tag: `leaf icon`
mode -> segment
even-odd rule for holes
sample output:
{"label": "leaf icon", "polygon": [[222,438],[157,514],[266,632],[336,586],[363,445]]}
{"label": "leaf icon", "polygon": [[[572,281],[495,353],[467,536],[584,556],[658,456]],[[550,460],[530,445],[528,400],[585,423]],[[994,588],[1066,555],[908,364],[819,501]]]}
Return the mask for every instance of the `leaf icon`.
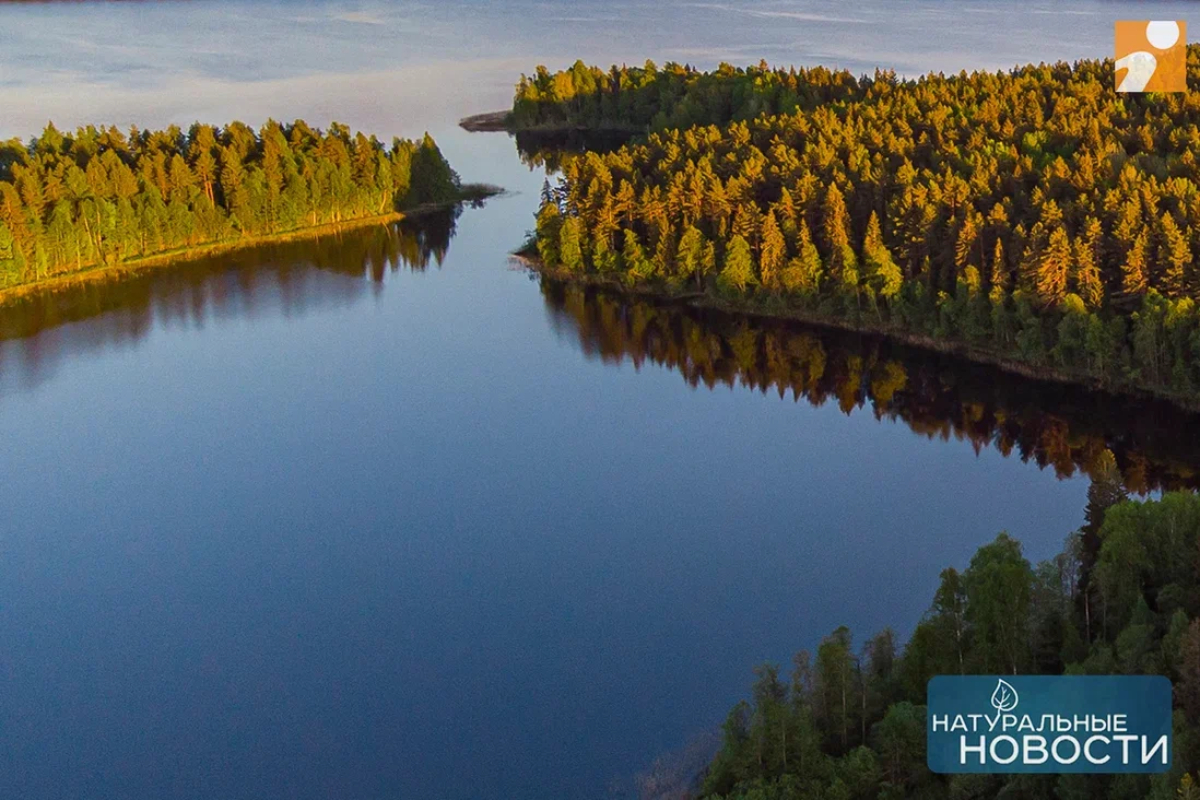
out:
{"label": "leaf icon", "polygon": [[1018,705],[1019,699],[1018,693],[1013,686],[1003,679],[998,679],[997,686],[991,698],[991,704],[997,711],[1004,712],[1012,711]]}

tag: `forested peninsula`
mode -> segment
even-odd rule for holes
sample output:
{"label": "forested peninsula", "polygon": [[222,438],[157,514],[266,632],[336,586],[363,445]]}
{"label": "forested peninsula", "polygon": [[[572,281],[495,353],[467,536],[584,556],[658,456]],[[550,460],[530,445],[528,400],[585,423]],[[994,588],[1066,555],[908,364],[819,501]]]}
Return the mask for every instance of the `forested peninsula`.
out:
{"label": "forested peninsula", "polygon": [[[957,351],[1030,374],[1123,390],[1151,391],[1192,407],[1200,401],[1200,277],[1192,255],[1200,252],[1200,173],[1194,153],[1200,138],[1200,100],[1191,94],[1116,95],[1112,61],[1094,60],[902,80],[889,71],[858,77],[844,71],[722,67],[708,74],[675,64],[603,70],[583,65],[521,78],[507,123],[514,129],[630,129],[641,134],[613,153],[590,152],[563,160],[560,181],[545,189],[529,254],[540,269],[569,279],[604,283],[731,308],[881,332],[928,346]],[[1197,72],[1200,47],[1189,49],[1189,73]]]}
{"label": "forested peninsula", "polygon": [[299,120],[286,126],[270,120],[257,131],[238,121],[221,127],[196,123],[186,133],[176,126],[159,131],[88,127],[64,134],[52,124],[28,144],[16,139],[0,142],[0,301],[27,286],[103,268],[163,264],[236,247],[310,235],[351,226],[398,220],[403,212],[439,207],[495,192],[491,187],[464,186],[428,134],[418,141],[394,139],[391,146],[334,122],[324,132]]}

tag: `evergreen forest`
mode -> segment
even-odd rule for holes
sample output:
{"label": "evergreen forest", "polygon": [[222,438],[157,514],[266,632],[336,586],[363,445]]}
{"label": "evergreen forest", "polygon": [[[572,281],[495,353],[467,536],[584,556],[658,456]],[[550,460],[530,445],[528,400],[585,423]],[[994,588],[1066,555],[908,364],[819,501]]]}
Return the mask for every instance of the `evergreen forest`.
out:
{"label": "evergreen forest", "polygon": [[196,123],[185,132],[176,126],[159,131],[88,127],[64,134],[51,124],[28,144],[15,139],[0,143],[0,290],[98,266],[111,266],[158,254],[190,254],[213,244],[242,243],[316,227],[393,216],[399,211],[456,203],[465,193],[458,178],[428,134],[418,141],[394,139],[390,146],[335,122],[323,131],[298,121],[285,126],[270,120],[257,131],[237,121],[220,128]]}
{"label": "evergreen forest", "polygon": [[[1200,138],[1200,100],[1193,94],[1116,95],[1111,61],[1093,60],[902,80],[888,71],[857,77],[841,71],[722,67],[710,74],[673,64],[602,71],[579,64],[559,74],[541,69],[518,84],[512,117],[516,124],[612,128],[622,125],[641,134],[619,149],[563,158],[557,185],[547,184],[536,222],[536,254],[543,270],[668,294],[702,295],[708,303],[883,332],[1059,377],[1115,388],[1147,389],[1193,404],[1200,389],[1200,275],[1192,255],[1200,251],[1200,171],[1194,154]],[[1196,81],[1200,46],[1189,49],[1189,72]]]}

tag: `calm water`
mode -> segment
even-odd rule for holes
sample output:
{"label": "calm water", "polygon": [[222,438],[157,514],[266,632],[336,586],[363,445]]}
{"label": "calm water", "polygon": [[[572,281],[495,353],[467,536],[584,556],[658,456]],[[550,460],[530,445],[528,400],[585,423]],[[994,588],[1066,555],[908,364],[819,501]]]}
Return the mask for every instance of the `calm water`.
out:
{"label": "calm water", "polygon": [[[501,184],[513,192],[432,231],[382,229],[252,253],[25,303],[0,315],[0,797],[475,798],[604,796],[647,764],[719,722],[762,659],[783,660],[844,622],[862,636],[888,624],[906,633],[927,605],[941,567],[959,565],[1002,528],[1021,538],[1031,558],[1049,557],[1082,518],[1088,464],[1110,446],[1137,488],[1194,483],[1199,424],[1191,417],[1013,380],[881,343],[623,301],[539,282],[509,268],[506,256],[530,226],[542,175],[521,164],[510,138],[457,131],[457,117],[506,105],[517,72],[573,59],[814,62],[914,72],[1108,54],[1113,18],[1147,16],[1146,4],[973,2],[863,3],[305,3],[23,4],[0,9],[0,136],[30,136],[50,117],[60,124],[335,118],[389,137],[431,130],[464,178]],[[1161,3],[1154,16],[1187,18],[1180,4]]]}

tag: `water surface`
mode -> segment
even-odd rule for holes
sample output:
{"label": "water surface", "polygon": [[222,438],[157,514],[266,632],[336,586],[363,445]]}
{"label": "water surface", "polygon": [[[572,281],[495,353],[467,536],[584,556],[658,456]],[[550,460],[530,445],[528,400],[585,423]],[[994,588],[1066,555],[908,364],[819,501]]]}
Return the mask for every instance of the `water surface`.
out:
{"label": "water surface", "polygon": [[[457,117],[505,105],[516,71],[586,59],[833,63],[856,69],[954,69],[1108,53],[1113,17],[1146,15],[1144,4],[972,2],[822,4],[539,3],[219,3],[21,4],[0,9],[0,135],[30,137],[50,116],[60,124],[335,118],[386,137],[431,130],[464,178],[501,184],[514,193],[462,213],[453,231],[380,230],[246,253],[29,301],[0,315],[0,795],[19,797],[437,798],[596,797],[720,720],[763,659],[782,661],[843,623],[862,637],[888,624],[905,634],[924,611],[943,566],[959,565],[1002,528],[1021,538],[1031,559],[1049,558],[1081,520],[1089,463],[1110,447],[1137,488],[1192,484],[1198,425],[1188,416],[1018,381],[885,345],[569,292],[510,268],[506,255],[529,230],[543,174],[522,164],[509,137],[457,131]],[[1161,3],[1156,16],[1187,17],[1177,4]]]}

